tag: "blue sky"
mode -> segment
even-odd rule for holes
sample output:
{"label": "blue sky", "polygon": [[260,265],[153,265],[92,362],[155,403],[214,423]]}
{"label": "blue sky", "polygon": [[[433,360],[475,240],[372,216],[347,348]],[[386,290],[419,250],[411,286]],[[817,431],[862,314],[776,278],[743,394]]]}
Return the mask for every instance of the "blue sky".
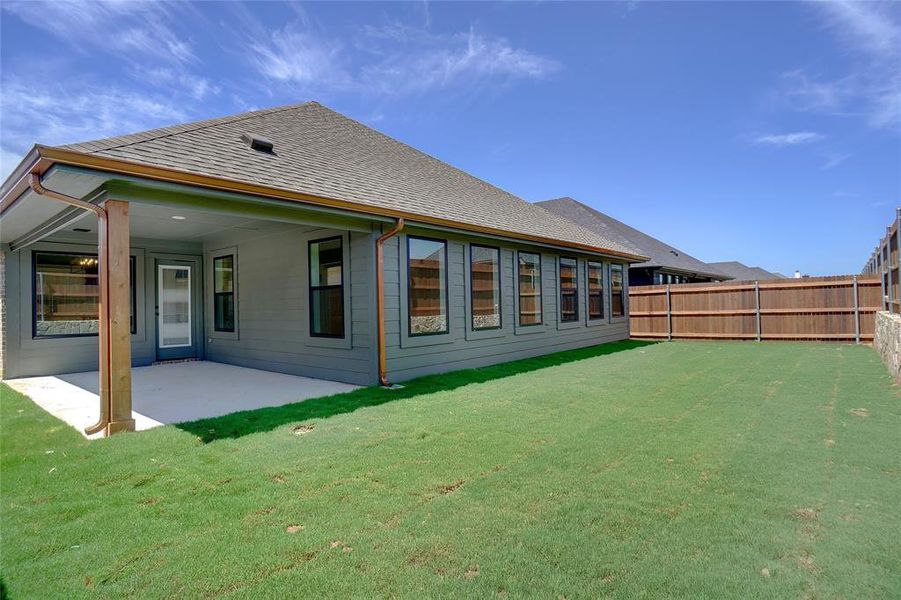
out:
{"label": "blue sky", "polygon": [[2,2],[0,157],[4,177],[33,143],[61,144],[248,110],[314,99],[531,201],[570,195],[706,260],[735,260],[787,273],[833,274],[859,271],[901,202],[901,3],[415,3],[367,4],[59,2]]}

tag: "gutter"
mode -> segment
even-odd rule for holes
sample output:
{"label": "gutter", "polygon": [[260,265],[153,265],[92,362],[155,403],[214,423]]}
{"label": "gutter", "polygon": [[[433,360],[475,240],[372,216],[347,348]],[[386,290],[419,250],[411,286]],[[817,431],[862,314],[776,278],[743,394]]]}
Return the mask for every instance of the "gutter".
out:
{"label": "gutter", "polygon": [[[349,201],[323,197],[295,191],[184,171],[165,167],[150,166],[121,159],[101,156],[60,148],[36,145],[32,151],[37,160],[31,171],[44,172],[54,164],[62,164],[163,181],[178,183],[230,192],[236,192],[345,210],[368,216],[374,215],[396,219],[403,219],[429,225],[445,227],[455,230],[567,248],[623,259],[629,262],[646,262],[649,257],[574,242],[503,230],[487,226],[461,222]],[[0,217],[8,210],[16,199],[9,193],[12,187],[5,184],[1,187]]]}
{"label": "gutter", "polygon": [[376,256],[377,300],[378,344],[378,360],[379,382],[383,386],[388,388],[391,384],[387,377],[384,302],[384,242],[400,233],[406,224],[403,218],[399,218],[394,228],[380,236],[376,241]]}
{"label": "gutter", "polygon": [[98,266],[100,277],[99,339],[100,377],[100,413],[98,422],[85,428],[85,434],[92,435],[106,429],[111,415],[110,396],[111,383],[110,379],[111,369],[108,363],[110,355],[109,292],[109,267],[107,238],[108,234],[108,218],[106,210],[102,207],[46,188],[42,185],[40,174],[30,173],[29,187],[37,194],[95,214],[98,220],[99,239],[98,244]]}

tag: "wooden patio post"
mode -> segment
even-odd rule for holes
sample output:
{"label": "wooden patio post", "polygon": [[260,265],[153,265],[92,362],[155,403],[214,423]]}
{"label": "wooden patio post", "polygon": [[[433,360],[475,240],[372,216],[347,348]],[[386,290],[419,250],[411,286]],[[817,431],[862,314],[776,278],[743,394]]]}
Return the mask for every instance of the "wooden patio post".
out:
{"label": "wooden patio post", "polygon": [[107,435],[123,431],[134,431],[135,423],[132,416],[131,361],[131,325],[129,205],[127,201],[107,200],[104,205],[108,215],[107,248],[108,263],[104,275],[108,282],[109,347],[108,368],[110,414]]}

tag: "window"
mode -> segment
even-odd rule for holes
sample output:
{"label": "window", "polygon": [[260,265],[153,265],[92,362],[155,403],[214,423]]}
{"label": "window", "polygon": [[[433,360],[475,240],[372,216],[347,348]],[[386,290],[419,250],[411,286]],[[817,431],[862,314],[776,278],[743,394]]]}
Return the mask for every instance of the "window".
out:
{"label": "window", "polygon": [[[33,337],[89,336],[99,334],[99,306],[100,302],[99,265],[97,255],[47,252],[34,252],[33,257],[33,288],[34,292]],[[130,296],[130,333],[136,334],[136,296],[135,285],[136,261],[133,255],[129,262]]]}
{"label": "window", "polygon": [[588,316],[589,320],[600,319],[604,318],[603,272],[603,264],[598,262],[588,262]]}
{"label": "window", "polygon": [[345,333],[344,328],[343,251],[341,237],[309,241],[310,290],[310,335],[316,337],[324,337],[343,338]]}
{"label": "window", "polygon": [[561,322],[570,322],[578,320],[578,294],[577,271],[577,263],[576,259],[570,258],[559,258],[560,317]]}
{"label": "window", "polygon": [[448,316],[447,284],[447,245],[446,241],[408,236],[408,298],[409,336],[447,333],[449,329]]}
{"label": "window", "polygon": [[541,267],[541,258],[539,254],[519,252],[517,257],[518,269],[519,325],[524,326],[538,325],[542,324]]}
{"label": "window", "polygon": [[500,272],[500,250],[496,248],[471,245],[470,250],[472,330],[497,329],[501,327],[501,295]]}
{"label": "window", "polygon": [[611,313],[613,317],[620,317],[625,315],[625,302],[623,282],[623,266],[620,264],[613,264],[610,269],[611,281]]}
{"label": "window", "polygon": [[213,257],[214,294],[214,330],[218,332],[235,332],[235,306],[234,283],[235,267],[234,254]]}

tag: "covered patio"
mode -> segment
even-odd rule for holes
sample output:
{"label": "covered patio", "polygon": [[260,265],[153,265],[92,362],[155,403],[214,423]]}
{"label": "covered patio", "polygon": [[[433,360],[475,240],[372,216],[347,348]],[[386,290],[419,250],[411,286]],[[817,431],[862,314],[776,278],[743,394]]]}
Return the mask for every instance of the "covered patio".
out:
{"label": "covered patio", "polygon": [[[359,386],[332,381],[266,371],[207,361],[192,361],[132,368],[131,372],[132,384],[132,416],[137,431],[165,425],[224,415],[235,412],[282,405],[352,391]],[[85,434],[84,428],[99,420],[99,375],[97,371],[51,376],[21,378],[5,381],[10,387],[28,396],[43,409],[65,422],[90,439],[104,436],[102,431],[92,435]]]}

